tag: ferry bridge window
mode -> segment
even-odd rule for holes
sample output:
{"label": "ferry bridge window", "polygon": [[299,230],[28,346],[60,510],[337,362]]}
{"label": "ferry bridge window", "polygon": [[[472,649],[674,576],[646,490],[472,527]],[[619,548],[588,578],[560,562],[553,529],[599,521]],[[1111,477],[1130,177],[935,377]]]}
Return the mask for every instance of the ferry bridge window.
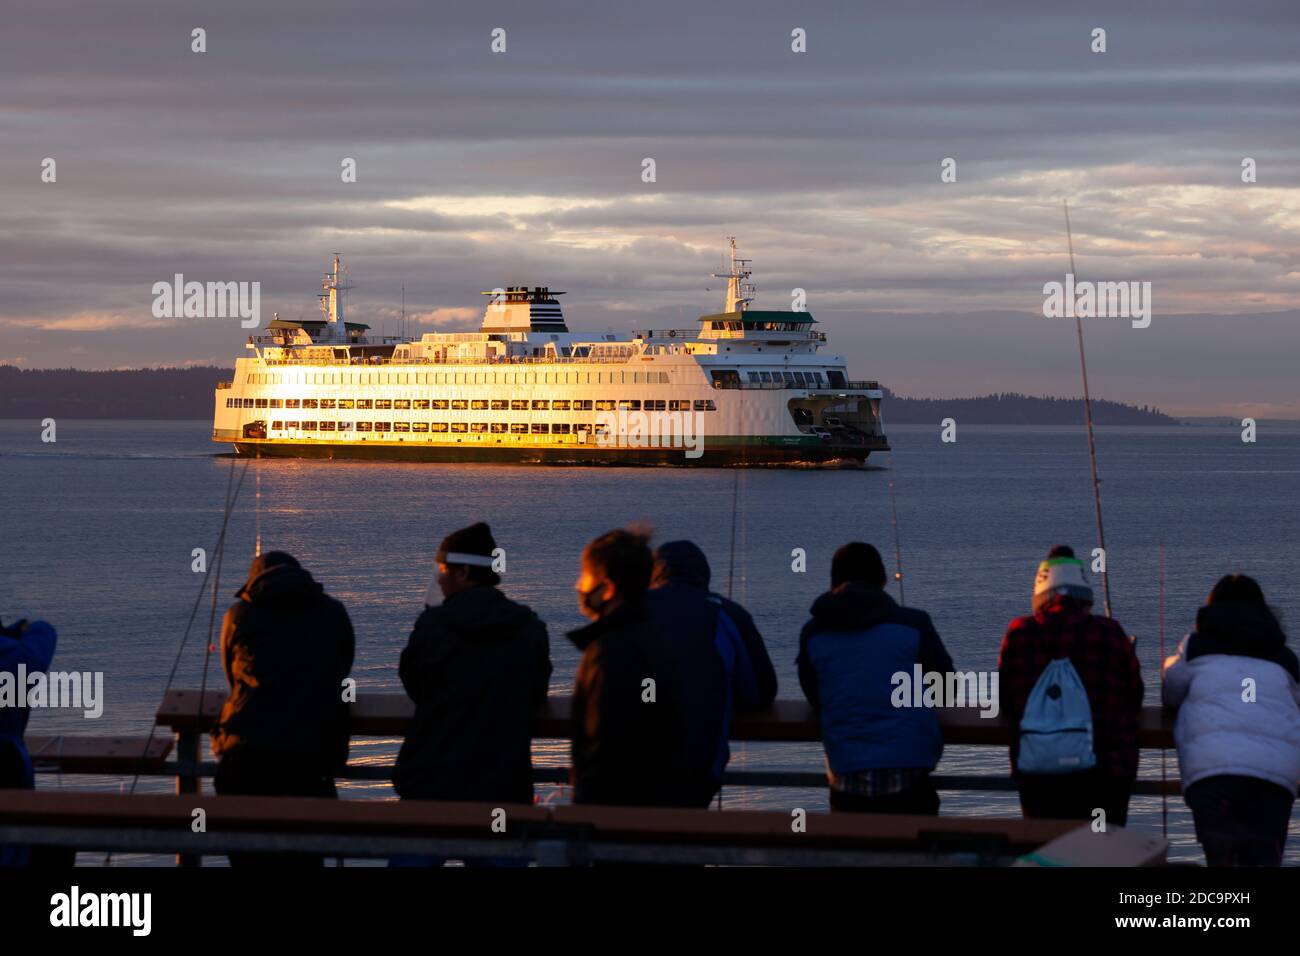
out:
{"label": "ferry bridge window", "polygon": [[488,433],[488,424],[485,422],[475,422],[470,424],[470,433]]}
{"label": "ferry bridge window", "polygon": [[487,400],[472,400],[470,403],[470,408],[476,410],[488,410],[489,405]]}
{"label": "ferry bridge window", "polygon": [[435,399],[431,401],[431,409],[446,410],[449,406],[449,402],[445,399]]}
{"label": "ferry bridge window", "polygon": [[491,410],[505,410],[509,408],[509,401],[501,399],[493,399],[490,404]]}
{"label": "ferry bridge window", "polygon": [[798,384],[807,384],[804,373],[800,371],[793,372],[795,379]]}
{"label": "ferry bridge window", "polygon": [[738,370],[732,369],[715,369],[711,371],[712,382],[714,388],[734,388],[739,386],[739,374]]}
{"label": "ferry bridge window", "polygon": [[372,400],[358,399],[356,402],[356,409],[372,409]]}
{"label": "ferry bridge window", "polygon": [[770,383],[772,380],[772,373],[768,371],[762,371],[758,373],[762,383]]}
{"label": "ferry bridge window", "polygon": [[668,407],[670,411],[687,411],[691,410],[691,400],[669,400]]}
{"label": "ferry bridge window", "polygon": [[444,433],[448,432],[449,428],[448,424],[444,422],[436,422],[434,423],[430,423],[430,431],[434,433]]}
{"label": "ferry bridge window", "polygon": [[392,400],[374,400],[374,408],[378,410],[381,409],[392,409]]}
{"label": "ferry bridge window", "polygon": [[699,411],[716,411],[716,405],[714,400],[694,400],[694,410]]}
{"label": "ferry bridge window", "polygon": [[573,409],[577,411],[591,411],[593,407],[593,400],[575,400],[573,403]]}
{"label": "ferry bridge window", "polygon": [[454,410],[465,410],[468,408],[468,404],[467,400],[461,399],[451,401],[451,408]]}
{"label": "ferry bridge window", "polygon": [[570,400],[554,400],[551,404],[552,410],[562,411],[566,411],[570,410]]}
{"label": "ferry bridge window", "polygon": [[528,433],[528,425],[524,423],[511,423],[509,427],[511,433],[517,434]]}
{"label": "ferry bridge window", "polygon": [[549,432],[549,426],[545,423],[534,423],[531,427],[531,432],[534,434],[545,434]]}
{"label": "ferry bridge window", "polygon": [[527,410],[529,406],[527,400],[510,400],[510,406],[511,410]]}
{"label": "ferry bridge window", "polygon": [[546,410],[549,406],[549,400],[532,400],[532,408],[536,410]]}
{"label": "ferry bridge window", "polygon": [[339,399],[337,405],[338,409],[353,409],[355,404],[354,400],[350,399]]}
{"label": "ferry bridge window", "polygon": [[792,372],[788,371],[781,372],[784,378],[784,382],[787,384],[794,384],[794,376]]}
{"label": "ferry bridge window", "polygon": [[408,409],[412,406],[410,400],[403,399],[393,400],[393,409]]}
{"label": "ferry bridge window", "polygon": [[829,384],[832,386],[844,386],[846,382],[844,371],[832,370],[828,370],[827,373]]}
{"label": "ferry bridge window", "polygon": [[751,383],[755,383],[761,381],[758,372],[750,371],[745,374],[747,374],[747,380]]}
{"label": "ferry bridge window", "polygon": [[429,428],[428,423],[422,422],[418,422],[414,423],[411,423],[411,431],[423,433],[428,432]]}
{"label": "ferry bridge window", "polygon": [[453,422],[451,425],[451,432],[456,433],[467,433],[467,424],[463,422]]}
{"label": "ferry bridge window", "polygon": [[507,431],[507,427],[506,423],[497,422],[490,423],[490,433],[504,433]]}
{"label": "ferry bridge window", "polygon": [[392,423],[392,432],[401,432],[406,433],[410,431],[410,427],[409,423],[403,422],[396,422]]}
{"label": "ferry bridge window", "polygon": [[324,409],[331,409],[335,408],[335,400],[329,399],[319,399],[319,408]]}

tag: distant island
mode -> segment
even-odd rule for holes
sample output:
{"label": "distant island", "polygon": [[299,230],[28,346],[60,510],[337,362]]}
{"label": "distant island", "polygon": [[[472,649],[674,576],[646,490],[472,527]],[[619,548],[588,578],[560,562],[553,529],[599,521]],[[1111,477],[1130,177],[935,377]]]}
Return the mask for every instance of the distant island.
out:
{"label": "distant island", "polygon": [[[98,371],[67,369],[31,370],[0,364],[0,418],[21,419],[63,418],[76,419],[127,419],[210,420],[213,412],[213,392],[217,383],[233,378],[233,369],[199,367]],[[949,416],[964,424],[1015,425],[1079,425],[1083,419],[1081,401],[1076,398],[1037,397],[1016,393],[1004,393],[972,398],[936,399],[901,397],[885,389],[885,424],[934,424]],[[1097,425],[1174,425],[1180,422],[1154,408],[1093,399],[1093,416]]]}

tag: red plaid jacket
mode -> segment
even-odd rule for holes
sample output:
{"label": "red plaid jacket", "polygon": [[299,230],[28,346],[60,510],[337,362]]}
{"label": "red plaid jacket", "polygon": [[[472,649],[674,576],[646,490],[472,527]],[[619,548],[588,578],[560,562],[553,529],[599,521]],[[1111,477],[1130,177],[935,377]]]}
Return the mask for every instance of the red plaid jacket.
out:
{"label": "red plaid jacket", "polygon": [[[1063,600],[1034,615],[1014,619],[1007,629],[999,654],[999,692],[1001,711],[1018,726],[1029,696],[1039,676],[1051,660],[1067,655],[1081,678],[1091,706],[1097,769],[1118,778],[1135,778],[1138,764],[1138,731],[1144,688],[1134,644],[1115,620],[1091,614],[1088,607]],[[1019,739],[1015,736],[1011,748],[1012,772],[1016,770]]]}

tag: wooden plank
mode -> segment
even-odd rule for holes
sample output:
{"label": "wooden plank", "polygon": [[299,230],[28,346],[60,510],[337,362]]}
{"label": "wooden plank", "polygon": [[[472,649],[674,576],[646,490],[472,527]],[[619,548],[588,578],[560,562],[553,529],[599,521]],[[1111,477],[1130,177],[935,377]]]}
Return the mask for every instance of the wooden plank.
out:
{"label": "wooden plank", "polygon": [[[820,742],[820,726],[810,706],[800,699],[777,700],[767,711],[735,715],[730,738],[737,741]],[[414,713],[412,702],[402,693],[366,693],[350,706],[354,735],[403,736]],[[1003,718],[985,718],[974,708],[938,708],[938,715],[946,743],[956,745],[1009,746],[1015,729]],[[158,723],[178,731],[207,731],[216,719],[226,695],[225,691],[209,689],[200,708],[197,690],[169,690],[157,712]],[[550,696],[538,714],[534,737],[566,739],[571,736],[571,700],[567,696]],[[1145,707],[1141,713],[1138,746],[1151,749],[1173,748],[1173,717],[1158,707]]]}
{"label": "wooden plank", "polygon": [[165,736],[144,737],[112,736],[26,736],[25,741],[34,763],[43,767],[55,767],[59,772],[91,774],[123,774],[161,770],[174,745],[173,739]]}

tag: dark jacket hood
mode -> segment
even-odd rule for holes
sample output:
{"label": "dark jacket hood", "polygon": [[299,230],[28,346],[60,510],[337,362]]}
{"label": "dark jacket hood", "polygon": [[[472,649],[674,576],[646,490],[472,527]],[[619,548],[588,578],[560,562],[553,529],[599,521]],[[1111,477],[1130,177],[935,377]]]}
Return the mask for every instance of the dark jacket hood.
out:
{"label": "dark jacket hood", "polygon": [[711,570],[706,557],[699,547],[689,540],[667,542],[656,549],[654,556],[654,566],[651,586],[657,588],[667,584],[684,585],[707,590],[711,579]]}
{"label": "dark jacket hood", "polygon": [[293,557],[282,552],[271,551],[254,559],[246,583],[235,593],[237,597],[250,604],[257,605],[269,605],[290,604],[314,599],[323,592],[323,588]]}
{"label": "dark jacket hood", "polygon": [[848,581],[817,598],[810,610],[818,630],[855,630],[869,628],[890,619],[898,607],[892,597],[882,589],[861,581]]}
{"label": "dark jacket hood", "polygon": [[1300,680],[1300,671],[1295,654],[1286,646],[1286,636],[1273,614],[1264,606],[1249,602],[1221,602],[1203,607],[1197,612],[1196,629],[1188,641],[1187,660],[1207,654],[1224,654],[1252,657],[1272,661],[1287,669],[1295,677]]}
{"label": "dark jacket hood", "polygon": [[448,598],[440,605],[429,610],[441,618],[443,624],[459,633],[468,640],[484,640],[507,639],[526,625],[534,614],[529,608],[511,601],[495,586],[481,585],[466,589]]}

